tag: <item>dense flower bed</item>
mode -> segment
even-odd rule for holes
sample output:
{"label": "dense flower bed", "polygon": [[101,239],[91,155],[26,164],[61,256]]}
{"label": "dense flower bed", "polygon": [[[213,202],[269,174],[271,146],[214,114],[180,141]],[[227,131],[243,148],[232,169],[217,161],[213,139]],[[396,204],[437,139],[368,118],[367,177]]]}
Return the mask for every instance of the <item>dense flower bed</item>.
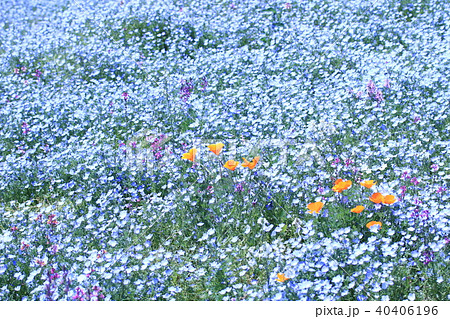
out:
{"label": "dense flower bed", "polygon": [[62,0],[30,1],[8,0],[0,2],[0,300],[450,300],[449,252],[450,124],[449,115],[450,3],[436,0],[328,1],[212,1]]}

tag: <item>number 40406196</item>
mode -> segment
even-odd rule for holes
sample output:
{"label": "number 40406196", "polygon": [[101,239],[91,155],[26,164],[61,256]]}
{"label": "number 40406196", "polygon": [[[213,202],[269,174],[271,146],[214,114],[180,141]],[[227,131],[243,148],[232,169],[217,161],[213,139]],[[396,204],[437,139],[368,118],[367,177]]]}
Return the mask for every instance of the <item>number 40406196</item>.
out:
{"label": "number 40406196", "polygon": [[380,306],[376,309],[375,313],[376,312],[380,315],[386,315],[384,316],[393,315],[414,315],[418,316],[423,315],[425,316],[430,315],[437,315],[438,313],[438,307],[436,306],[431,307],[429,306],[392,306],[394,307],[387,306]]}

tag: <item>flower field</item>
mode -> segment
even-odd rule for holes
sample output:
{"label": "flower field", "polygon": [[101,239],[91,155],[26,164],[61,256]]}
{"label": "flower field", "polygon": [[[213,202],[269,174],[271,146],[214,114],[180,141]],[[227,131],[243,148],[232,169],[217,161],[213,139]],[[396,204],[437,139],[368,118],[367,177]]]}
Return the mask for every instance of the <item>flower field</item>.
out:
{"label": "flower field", "polygon": [[0,3],[0,300],[450,300],[450,2],[435,0],[381,0],[377,1],[339,0],[266,1],[145,0],[7,0]]}

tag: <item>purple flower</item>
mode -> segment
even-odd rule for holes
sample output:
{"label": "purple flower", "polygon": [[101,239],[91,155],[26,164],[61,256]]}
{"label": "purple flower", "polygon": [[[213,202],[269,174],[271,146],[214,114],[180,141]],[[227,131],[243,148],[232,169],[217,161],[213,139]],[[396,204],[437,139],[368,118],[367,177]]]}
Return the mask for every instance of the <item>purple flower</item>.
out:
{"label": "purple flower", "polygon": [[411,178],[408,172],[406,171],[402,173],[401,178],[404,179],[410,179]]}
{"label": "purple flower", "polygon": [[181,95],[181,99],[185,102],[189,99],[194,88],[192,82],[193,81],[189,81],[183,80],[182,82],[182,86],[180,90]]}
{"label": "purple flower", "polygon": [[201,85],[202,89],[200,90],[204,91],[208,85],[208,83],[205,77],[204,77],[200,85]]}
{"label": "purple flower", "polygon": [[375,101],[379,104],[384,100],[383,96],[382,91],[377,88],[372,80],[371,79],[367,85],[367,91],[369,98]]}
{"label": "purple flower", "polygon": [[30,129],[27,123],[25,122],[23,122],[22,127],[22,133],[25,135],[30,132]]}
{"label": "purple flower", "polygon": [[242,183],[238,183],[235,187],[235,191],[238,192],[242,192],[243,190],[243,185]]}
{"label": "purple flower", "polygon": [[432,251],[430,250],[426,250],[422,252],[422,257],[421,259],[424,265],[427,265],[434,260],[434,255]]}

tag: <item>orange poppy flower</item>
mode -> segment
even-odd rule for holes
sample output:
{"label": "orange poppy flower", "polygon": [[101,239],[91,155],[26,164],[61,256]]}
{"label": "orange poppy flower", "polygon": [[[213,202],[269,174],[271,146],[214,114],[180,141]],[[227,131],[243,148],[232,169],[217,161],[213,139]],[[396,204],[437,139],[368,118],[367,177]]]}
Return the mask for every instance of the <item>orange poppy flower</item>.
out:
{"label": "orange poppy flower", "polygon": [[372,180],[366,180],[368,181],[364,181],[360,183],[360,185],[369,189],[377,183]]}
{"label": "orange poppy flower", "polygon": [[325,203],[319,202],[314,202],[316,203],[311,203],[307,205],[308,210],[309,209],[308,213],[312,213],[311,214],[315,213],[319,213],[319,211],[323,208],[324,204]]}
{"label": "orange poppy flower", "polygon": [[278,272],[276,281],[283,283],[284,282],[290,279],[291,278],[286,277],[284,273],[279,273]]}
{"label": "orange poppy flower", "polygon": [[224,167],[233,171],[234,171],[239,164],[239,162],[233,160],[229,160],[225,163]]}
{"label": "orange poppy flower", "polygon": [[189,152],[182,155],[182,159],[186,159],[191,161],[194,162],[197,152],[198,151],[194,148],[192,149],[190,149]]}
{"label": "orange poppy flower", "polygon": [[382,223],[381,222],[373,221],[372,221],[368,223],[367,222],[366,226],[369,230],[372,226],[379,225],[380,230],[382,226]]}
{"label": "orange poppy flower", "polygon": [[214,154],[219,155],[221,151],[224,146],[224,144],[220,142],[221,143],[219,143],[208,145],[209,150],[213,152]]}
{"label": "orange poppy flower", "polygon": [[351,187],[352,183],[350,180],[344,181],[341,180],[343,179],[340,179],[336,181],[334,186],[333,189],[332,187],[333,191],[341,193],[343,191]]}
{"label": "orange poppy flower", "polygon": [[255,157],[251,162],[248,161],[244,158],[243,157],[244,163],[242,163],[243,168],[244,167],[248,167],[249,169],[253,169],[256,165],[258,162],[260,158],[259,156]]}
{"label": "orange poppy flower", "polygon": [[369,197],[369,200],[373,202],[374,203],[379,204],[383,201],[384,197],[381,193],[378,192],[373,194]]}
{"label": "orange poppy flower", "polygon": [[350,211],[356,213],[361,213],[365,208],[364,206],[360,205],[357,206]]}
{"label": "orange poppy flower", "polygon": [[334,185],[336,185],[344,181],[341,179],[337,179],[334,183]]}
{"label": "orange poppy flower", "polygon": [[391,195],[386,195],[385,197],[384,195],[383,201],[382,199],[383,204],[388,204],[388,205],[392,204],[396,202],[396,200],[395,196]]}

